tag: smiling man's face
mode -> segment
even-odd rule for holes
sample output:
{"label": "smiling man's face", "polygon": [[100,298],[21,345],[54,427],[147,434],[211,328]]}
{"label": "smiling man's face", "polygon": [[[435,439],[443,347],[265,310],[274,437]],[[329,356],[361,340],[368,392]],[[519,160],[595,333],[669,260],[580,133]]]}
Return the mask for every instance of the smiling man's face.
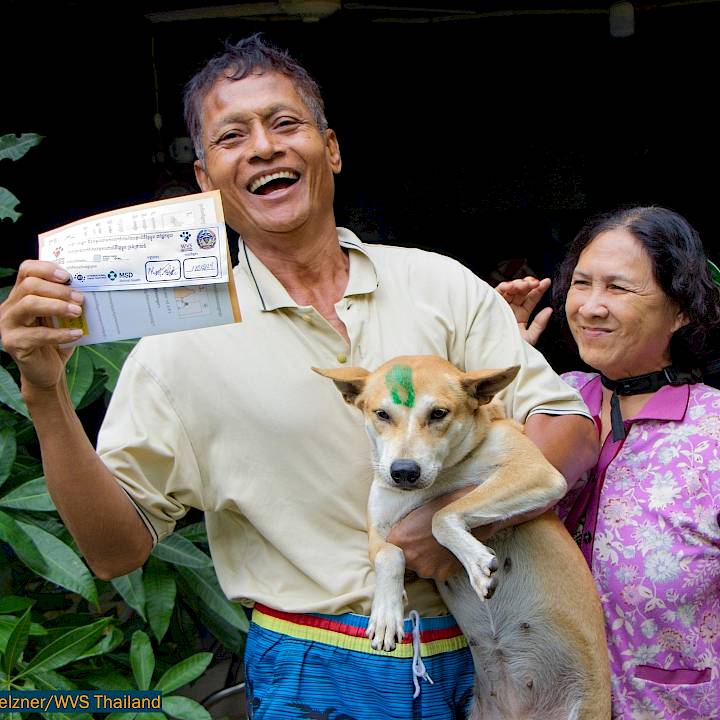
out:
{"label": "smiling man's face", "polygon": [[334,175],[340,171],[341,163],[337,138],[332,130],[321,131],[289,78],[276,72],[250,73],[242,80],[232,81],[220,77],[205,98],[202,108],[205,167],[196,161],[195,169],[198,182],[203,191],[220,189],[227,222],[247,240],[261,240],[263,236],[306,231],[313,232],[324,223],[333,222]]}

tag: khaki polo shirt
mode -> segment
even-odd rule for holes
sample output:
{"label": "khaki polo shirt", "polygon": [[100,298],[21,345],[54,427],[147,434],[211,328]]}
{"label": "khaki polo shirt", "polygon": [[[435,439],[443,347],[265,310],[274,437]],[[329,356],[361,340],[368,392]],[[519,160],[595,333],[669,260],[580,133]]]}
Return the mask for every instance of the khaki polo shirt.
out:
{"label": "khaki polo shirt", "polygon": [[[313,307],[299,307],[262,263],[242,244],[235,272],[243,323],[142,339],[126,362],[98,439],[98,451],[133,500],[156,541],[167,536],[189,507],[204,510],[210,546],[220,584],[228,597],[249,604],[254,600],[287,612],[369,613],[375,576],[368,560],[366,504],[372,476],[369,444],[360,412],[344,402],[332,382],[312,372],[310,368],[357,365],[372,369],[396,355],[437,354],[466,369],[522,365],[517,379],[502,394],[509,415],[522,422],[532,412],[588,414],[579,396],[552,371],[541,355],[520,338],[515,320],[507,304],[485,283],[451,258],[415,249],[362,244],[350,231],[338,229],[339,242],[349,254],[349,282],[344,296],[335,306],[348,330],[350,347]],[[408,585],[409,606],[427,615],[447,612],[430,581],[419,580]]]}

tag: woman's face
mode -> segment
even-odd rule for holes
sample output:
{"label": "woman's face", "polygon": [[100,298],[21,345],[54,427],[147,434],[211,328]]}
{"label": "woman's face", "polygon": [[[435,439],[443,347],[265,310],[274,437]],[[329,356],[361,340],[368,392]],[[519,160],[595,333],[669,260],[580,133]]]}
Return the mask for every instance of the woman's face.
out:
{"label": "woman's face", "polygon": [[665,294],[654,279],[650,258],[641,243],[625,227],[603,232],[589,243],[581,254],[574,270],[565,305],[568,322],[583,361],[613,380],[659,370],[670,364],[669,342],[673,333],[687,323],[687,318]]}

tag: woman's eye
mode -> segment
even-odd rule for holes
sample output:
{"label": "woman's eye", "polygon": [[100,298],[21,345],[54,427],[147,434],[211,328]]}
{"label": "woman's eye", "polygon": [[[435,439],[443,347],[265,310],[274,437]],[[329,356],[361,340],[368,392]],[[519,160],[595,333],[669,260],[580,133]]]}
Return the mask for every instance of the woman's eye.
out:
{"label": "woman's eye", "polygon": [[439,408],[434,408],[430,414],[430,420],[440,420],[446,417],[449,413],[449,409]]}
{"label": "woman's eye", "polygon": [[391,420],[390,415],[384,410],[380,409],[375,411],[375,414],[380,421],[388,422]]}
{"label": "woman's eye", "polygon": [[589,282],[586,280],[576,279],[572,281],[572,285],[574,286],[578,286],[589,285]]}

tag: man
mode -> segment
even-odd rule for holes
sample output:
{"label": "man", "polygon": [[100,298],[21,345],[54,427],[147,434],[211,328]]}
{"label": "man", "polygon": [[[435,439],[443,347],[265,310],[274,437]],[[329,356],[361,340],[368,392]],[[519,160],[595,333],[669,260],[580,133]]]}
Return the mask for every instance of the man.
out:
{"label": "man", "polygon": [[[336,228],[333,209],[334,176],[342,168],[338,139],[327,126],[317,85],[293,60],[254,36],[228,48],[193,79],[186,92],[186,117],[197,151],[196,176],[202,190],[220,189],[227,221],[241,235],[237,278],[242,324],[143,339],[127,361],[99,437],[97,454],[90,445],[69,401],[62,370],[70,353],[57,346],[73,339],[73,332],[40,325],[41,316],[78,316],[83,297],[65,285],[69,274],[50,262],[28,261],[21,266],[15,288],[1,309],[0,332],[22,375],[22,390],[40,437],[48,486],[59,511],[95,573],[106,579],[142,566],[156,541],[167,535],[190,506],[204,509],[212,554],[221,585],[230,598],[255,606],[246,655],[248,690],[255,718],[301,718],[311,709],[361,720],[388,716],[442,720],[464,715],[470,697],[472,667],[468,649],[428,579],[408,583],[408,608],[421,612],[423,661],[435,684],[424,683],[418,697],[413,699],[412,652],[374,653],[364,635],[374,581],[367,555],[366,504],[371,476],[368,445],[359,414],[346,406],[331,383],[311,372],[310,366],[362,365],[371,368],[399,354],[438,354],[469,368],[523,365],[518,378],[503,396],[509,415],[526,422],[527,433],[571,482],[596,459],[593,428],[579,399],[520,338],[511,312],[499,296],[462,266],[446,257],[409,249],[364,245],[349,231]],[[393,540],[407,549],[408,565],[421,577],[443,579],[457,568],[451,556],[434,542],[429,531],[429,509],[409,518],[397,528]]]}

